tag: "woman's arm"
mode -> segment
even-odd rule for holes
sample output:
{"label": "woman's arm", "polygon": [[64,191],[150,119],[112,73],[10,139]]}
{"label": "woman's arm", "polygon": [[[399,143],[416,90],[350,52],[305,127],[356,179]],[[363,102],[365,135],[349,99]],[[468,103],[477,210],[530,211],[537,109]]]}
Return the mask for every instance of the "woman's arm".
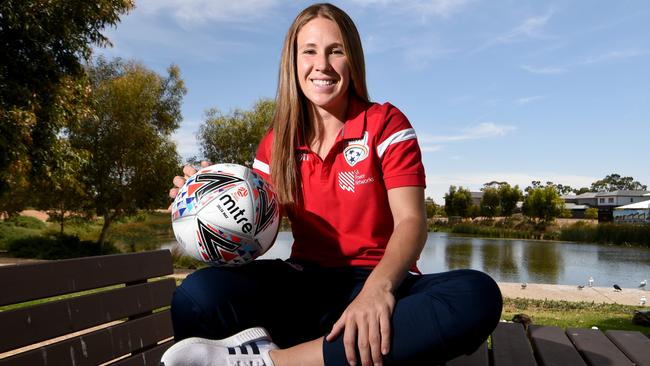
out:
{"label": "woman's arm", "polygon": [[327,337],[328,342],[332,340],[343,330],[347,361],[352,365],[356,364],[356,355],[355,348],[358,347],[362,365],[381,364],[382,356],[389,352],[391,331],[390,322],[395,303],[394,293],[420,254],[425,243],[427,235],[426,220],[424,204],[424,187],[400,187],[388,190],[388,198],[394,222],[394,230],[387,245],[385,254],[366,281],[362,290],[352,303],[348,306]]}

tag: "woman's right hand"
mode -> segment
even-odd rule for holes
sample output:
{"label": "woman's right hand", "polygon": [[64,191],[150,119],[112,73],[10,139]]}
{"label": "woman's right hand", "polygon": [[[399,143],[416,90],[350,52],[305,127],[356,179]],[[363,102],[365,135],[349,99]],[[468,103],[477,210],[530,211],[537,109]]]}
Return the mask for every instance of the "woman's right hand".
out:
{"label": "woman's right hand", "polygon": [[[193,175],[197,172],[196,168],[188,164],[183,167],[183,171],[184,177],[178,176],[173,177],[173,183],[174,187],[170,189],[169,193],[169,197],[173,199],[178,195],[179,189],[183,186],[187,179]],[[201,168],[203,168],[212,165],[212,163],[206,160],[202,160],[200,164]],[[168,211],[171,211],[172,206],[173,202],[168,208]]]}

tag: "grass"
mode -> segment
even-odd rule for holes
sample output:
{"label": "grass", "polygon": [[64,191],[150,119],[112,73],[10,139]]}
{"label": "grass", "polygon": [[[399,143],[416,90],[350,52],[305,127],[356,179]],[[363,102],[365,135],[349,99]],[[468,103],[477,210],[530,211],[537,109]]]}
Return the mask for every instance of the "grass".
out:
{"label": "grass", "polygon": [[504,298],[504,305],[501,319],[511,320],[515,314],[523,313],[530,316],[534,324],[558,326],[562,328],[590,328],[596,325],[601,331],[612,330],[635,330],[646,334],[650,333],[650,328],[631,323],[634,311],[640,307],[615,304],[600,304],[589,302],[576,302],[545,300],[539,300],[516,298]]}

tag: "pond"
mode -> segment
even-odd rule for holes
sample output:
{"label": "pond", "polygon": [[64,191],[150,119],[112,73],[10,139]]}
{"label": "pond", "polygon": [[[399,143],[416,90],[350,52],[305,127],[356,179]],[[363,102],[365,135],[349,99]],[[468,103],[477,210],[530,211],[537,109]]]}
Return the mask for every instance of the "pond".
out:
{"label": "pond", "polygon": [[[444,233],[429,233],[425,247],[417,265],[423,273],[432,273],[462,268],[471,268],[483,271],[491,275],[496,281],[541,283],[573,285],[585,284],[591,275],[595,281],[594,286],[610,286],[615,283],[623,287],[637,287],[642,279],[650,279],[650,249],[603,245],[599,244],[509,239],[491,239],[460,236]],[[260,258],[285,258],[289,256],[292,239],[291,232],[280,232],[274,246]],[[168,243],[162,247],[170,248]]]}

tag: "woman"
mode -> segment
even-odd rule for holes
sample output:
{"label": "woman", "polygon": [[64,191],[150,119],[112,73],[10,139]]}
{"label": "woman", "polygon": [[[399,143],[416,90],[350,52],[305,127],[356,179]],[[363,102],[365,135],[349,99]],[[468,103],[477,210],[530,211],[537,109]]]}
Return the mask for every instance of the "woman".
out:
{"label": "woman", "polygon": [[[302,11],[289,29],[282,52],[276,110],[272,127],[261,142],[252,168],[273,183],[278,197],[292,223],[294,242],[289,260],[257,260],[238,268],[206,268],[191,274],[176,291],[172,304],[172,316],[177,343],[163,355],[165,366],[180,364],[222,365],[238,364],[281,365],[326,365],[435,364],[476,349],[497,325],[501,310],[501,296],[495,281],[481,272],[469,270],[420,275],[415,264],[427,237],[424,209],[424,171],[415,133],[405,116],[393,105],[370,103],[365,82],[365,69],[360,37],[353,22],[341,9],[329,4],[316,4]],[[184,179],[175,179],[178,187]]]}

